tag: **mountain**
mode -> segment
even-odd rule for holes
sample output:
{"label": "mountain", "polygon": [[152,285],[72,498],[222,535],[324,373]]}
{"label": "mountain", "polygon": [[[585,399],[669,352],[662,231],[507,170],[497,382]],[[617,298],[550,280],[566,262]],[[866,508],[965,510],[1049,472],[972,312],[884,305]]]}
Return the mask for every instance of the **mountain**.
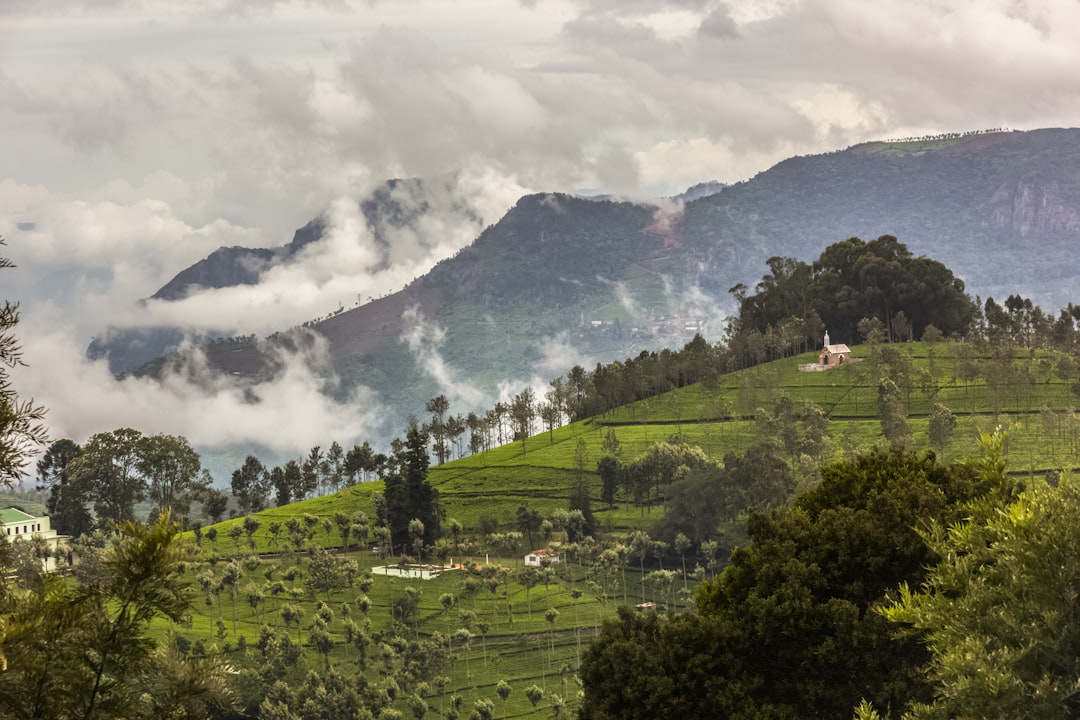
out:
{"label": "mountain", "polygon": [[[594,363],[638,354],[641,350],[682,344],[700,330],[716,338],[722,331],[726,312],[735,309],[727,290],[740,282],[752,286],[767,269],[764,261],[775,254],[811,261],[828,245],[851,236],[895,235],[915,253],[939,259],[966,281],[968,290],[986,297],[1022,293],[1052,310],[1074,299],[1072,259],[1080,240],[1080,129],[1052,129],[1027,132],[987,132],[863,144],[828,154],[790,158],[752,178],[683,204],[666,201],[654,206],[549,193],[526,196],[471,244],[399,292],[315,323],[311,329],[327,339],[341,394],[359,383],[375,389],[388,408],[388,421],[399,430],[406,415],[419,413],[424,400],[442,391],[464,399],[485,391],[492,398],[501,381],[560,376],[573,362]],[[275,372],[275,341],[242,340],[206,347],[211,364],[226,372],[257,379]],[[160,372],[161,361],[139,372]]]}
{"label": "mountain", "polygon": [[[318,217],[296,230],[290,243],[274,248],[221,247],[204,259],[181,271],[151,296],[151,300],[176,301],[205,290],[259,284],[266,273],[276,267],[303,261],[303,253],[311,244],[323,239],[329,227],[326,218]],[[372,254],[376,256],[368,271],[375,272],[387,269],[394,259],[393,239],[399,230],[410,231],[432,208],[433,197],[440,198],[438,210],[461,221],[481,222],[474,210],[464,203],[445,197],[458,180],[453,175],[427,181],[416,179],[392,179],[378,186],[359,203],[359,209],[373,240]],[[106,360],[113,374],[123,375],[166,354],[176,352],[185,341],[198,345],[227,338],[233,333],[223,328],[218,329],[167,327],[138,327],[122,328],[109,326],[92,340],[86,353],[89,360]]]}

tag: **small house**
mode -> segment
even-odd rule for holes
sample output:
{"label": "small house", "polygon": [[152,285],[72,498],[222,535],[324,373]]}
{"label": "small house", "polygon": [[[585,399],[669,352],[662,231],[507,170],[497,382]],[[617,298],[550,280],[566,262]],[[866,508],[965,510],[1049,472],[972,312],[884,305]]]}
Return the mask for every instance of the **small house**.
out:
{"label": "small house", "polygon": [[533,551],[525,556],[524,561],[526,566],[539,567],[544,563],[553,564],[559,563],[560,559],[558,553],[550,549],[545,548]]}

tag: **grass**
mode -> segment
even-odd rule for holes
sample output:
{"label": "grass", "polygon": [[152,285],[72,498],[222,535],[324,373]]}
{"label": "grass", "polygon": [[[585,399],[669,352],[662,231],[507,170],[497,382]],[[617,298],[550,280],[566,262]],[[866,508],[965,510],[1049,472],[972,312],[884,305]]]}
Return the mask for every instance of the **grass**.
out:
{"label": "grass", "polygon": [[[567,506],[571,482],[582,473],[592,484],[592,506],[602,533],[610,539],[652,526],[662,515],[662,507],[638,508],[622,499],[609,509],[602,503],[595,467],[608,432],[617,437],[624,460],[634,459],[655,442],[678,434],[717,461],[763,440],[757,415],[787,396],[797,409],[815,404],[828,418],[829,438],[822,463],[883,442],[877,403],[879,368],[871,347],[855,346],[855,362],[824,373],[799,372],[798,365],[816,360],[810,353],[720,377],[715,383],[695,385],[619,408],[600,416],[430,468],[429,477],[447,514],[466,529],[461,543],[446,551],[454,560],[506,567],[512,579],[492,593],[485,588],[482,575],[456,571],[425,582],[377,576],[368,593],[373,630],[389,632],[391,603],[411,586],[419,591],[419,618],[410,630],[417,638],[453,633],[470,619],[475,637],[467,646],[454,642],[446,692],[427,698],[434,711],[453,694],[463,697],[466,714],[476,698],[493,698],[499,717],[530,717],[551,711],[547,699],[534,709],[524,695],[524,688],[535,683],[563,696],[563,665],[576,670],[580,649],[617,606],[641,602],[643,579],[632,556],[607,574],[572,563],[560,564],[550,586],[527,589],[516,577],[529,541],[510,549],[487,547],[482,530],[516,530],[516,511],[522,504],[546,516]],[[942,454],[947,462],[975,455],[980,435],[1000,426],[1008,429],[1009,471],[1038,474],[1080,463],[1080,416],[1070,374],[1060,371],[1058,355],[1024,350],[1006,353],[955,343],[888,345],[909,364],[909,383],[900,382],[908,409],[912,444],[918,451],[930,448],[928,414],[940,403],[956,415],[956,428]],[[209,557],[285,551],[285,530],[275,539],[270,526],[283,527],[290,518],[315,517],[313,544],[339,548],[342,542],[332,518],[338,513],[375,512],[371,494],[382,490],[382,482],[371,482],[254,515],[261,525],[251,538],[229,539],[227,530],[243,518],[218,523],[216,543],[210,543],[203,528],[203,551]],[[188,634],[235,647],[243,634],[250,650],[262,622],[280,623],[281,598],[268,598],[257,612],[238,597],[235,633],[228,599],[198,608]],[[251,581],[262,584],[265,568],[274,567],[272,577],[280,578],[292,564],[302,573],[289,587],[309,623],[320,598],[303,588],[306,558],[289,556],[262,559]],[[337,613],[329,628],[335,643],[328,662],[360,671],[345,645],[341,604],[349,602],[356,617],[357,589],[324,597]],[[696,581],[676,575],[670,594],[659,590],[660,605],[688,606]],[[354,551],[349,555],[363,571],[383,561]],[[506,704],[494,695],[494,687],[503,678],[514,688]],[[576,688],[571,679],[565,687],[569,711],[576,705]],[[309,667],[318,667],[322,660],[311,646],[305,648]],[[448,592],[459,599],[448,612],[439,601]],[[216,620],[225,614],[225,637],[217,637]],[[544,618],[549,606],[560,613],[554,625]],[[658,591],[646,586],[644,596],[652,600]],[[479,624],[487,625],[487,635],[479,637]]]}

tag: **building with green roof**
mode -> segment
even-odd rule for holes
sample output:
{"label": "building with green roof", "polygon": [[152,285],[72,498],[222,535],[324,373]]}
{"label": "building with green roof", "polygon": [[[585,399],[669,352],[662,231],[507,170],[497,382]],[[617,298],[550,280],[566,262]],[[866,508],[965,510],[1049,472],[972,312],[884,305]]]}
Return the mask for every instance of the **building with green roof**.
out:
{"label": "building with green roof", "polygon": [[10,506],[5,508],[0,508],[0,534],[4,535],[9,542],[29,541],[37,539],[49,551],[43,560],[43,565],[46,572],[52,572],[61,567],[70,565],[70,554],[68,550],[69,536],[58,535],[51,527],[49,515],[34,516],[17,507]]}

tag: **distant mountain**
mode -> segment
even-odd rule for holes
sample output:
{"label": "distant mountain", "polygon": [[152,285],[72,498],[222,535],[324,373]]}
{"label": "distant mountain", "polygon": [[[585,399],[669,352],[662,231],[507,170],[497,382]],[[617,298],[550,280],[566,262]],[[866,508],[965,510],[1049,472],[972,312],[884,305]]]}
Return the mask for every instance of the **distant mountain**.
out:
{"label": "distant mountain", "polygon": [[[266,272],[277,266],[296,262],[304,249],[322,239],[327,227],[325,219],[319,216],[294,232],[291,242],[275,248],[222,247],[178,274],[150,297],[155,300],[176,301],[205,290],[258,284]],[[214,330],[168,327],[145,327],[121,328],[109,326],[92,340],[86,353],[87,359],[107,361],[112,372],[118,375],[127,373],[169,353],[176,352],[184,342],[200,345],[231,335],[226,329]],[[385,270],[391,261],[390,237],[393,232],[413,225],[429,210],[428,191],[442,192],[443,182],[429,183],[414,178],[387,180],[358,204],[373,237],[380,260],[372,265],[372,271]],[[462,204],[450,203],[460,216],[478,222],[478,217]]]}
{"label": "distant mountain", "polygon": [[[388,421],[399,430],[405,416],[420,412],[424,400],[446,389],[446,368],[458,380],[492,393],[501,380],[561,375],[573,358],[593,363],[635,355],[646,349],[682,344],[700,330],[716,338],[723,329],[725,312],[735,310],[727,289],[741,282],[751,286],[767,271],[764,260],[777,254],[811,261],[829,244],[853,236],[895,235],[913,251],[942,261],[982,297],[1022,293],[1052,310],[1075,299],[1075,255],[1080,246],[1080,129],[954,135],[905,141],[866,143],[828,154],[788,159],[750,179],[682,204],[666,201],[657,206],[547,194],[527,196],[471,244],[402,291],[314,324],[313,330],[328,338],[342,393],[356,383],[373,387],[391,410]],[[273,340],[207,347],[211,364],[236,375],[258,378],[274,372]],[[174,281],[187,290],[219,276],[192,268],[192,277],[210,279]],[[440,341],[419,332],[421,318],[446,332]],[[443,371],[442,386],[433,378],[433,351]],[[240,268],[230,277],[235,283],[245,280]],[[161,361],[140,372],[158,372]]]}

